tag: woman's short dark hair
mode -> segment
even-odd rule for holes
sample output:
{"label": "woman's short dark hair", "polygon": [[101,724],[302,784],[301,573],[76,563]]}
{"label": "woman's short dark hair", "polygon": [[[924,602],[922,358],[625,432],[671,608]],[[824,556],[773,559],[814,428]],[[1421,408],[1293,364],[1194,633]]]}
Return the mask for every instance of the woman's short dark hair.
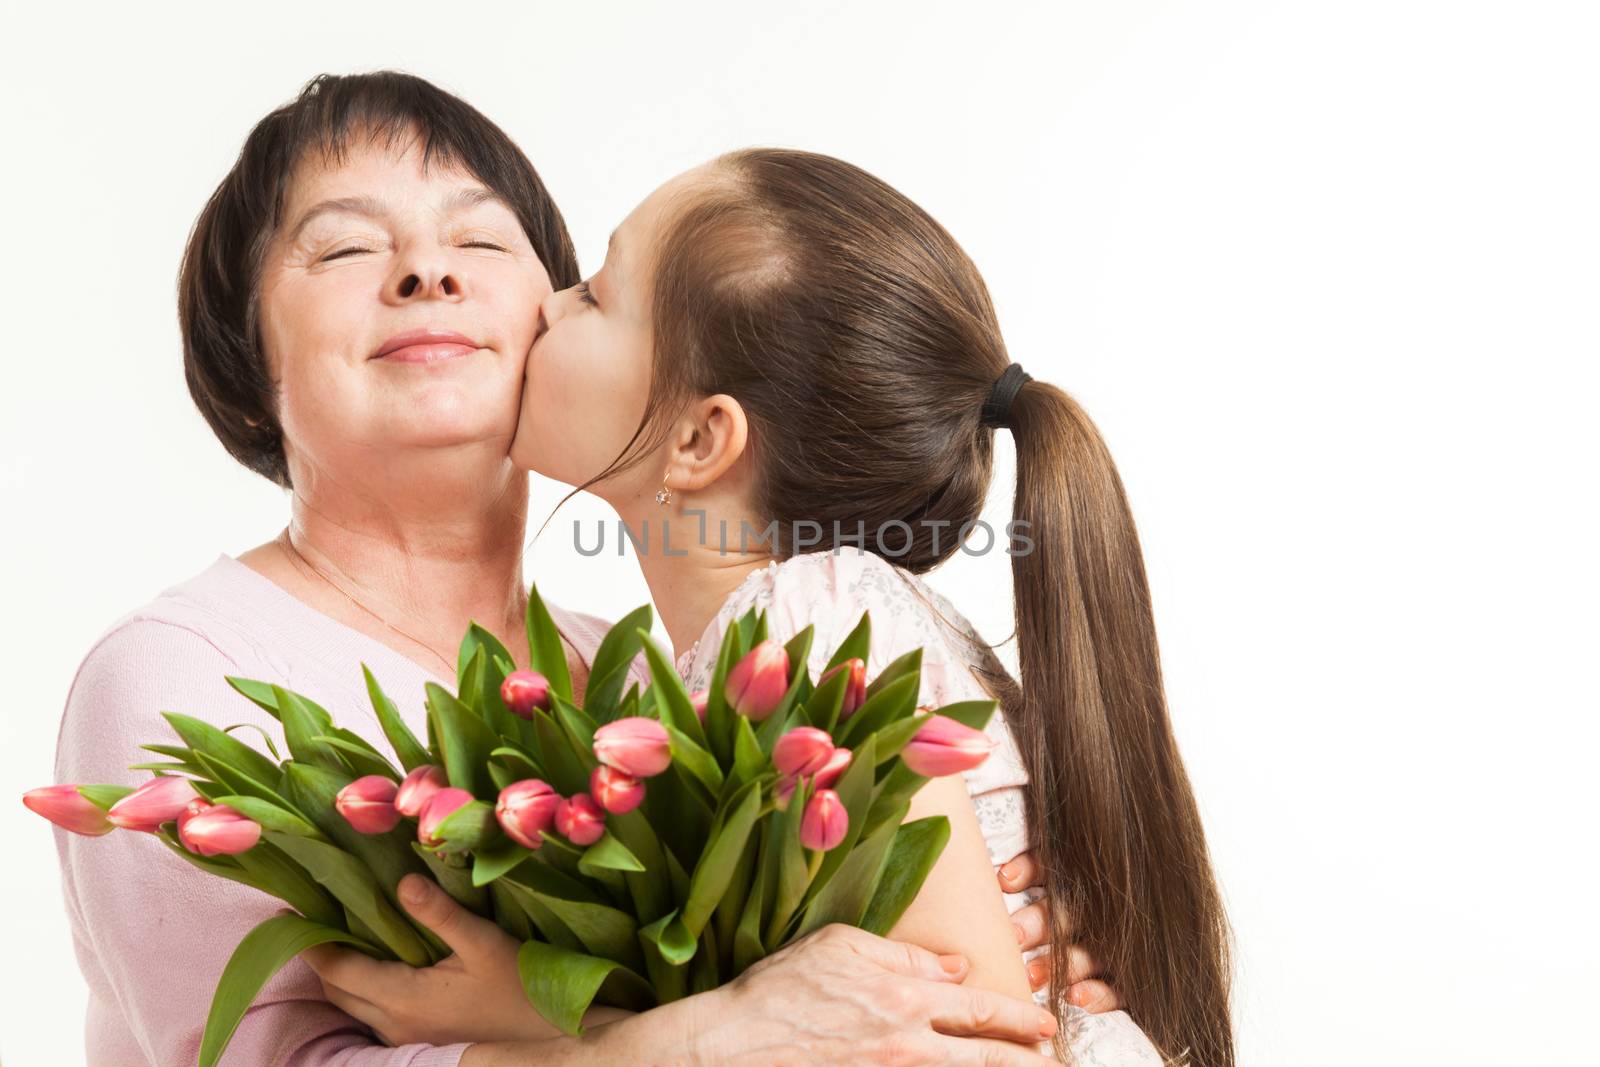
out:
{"label": "woman's short dark hair", "polygon": [[353,133],[369,134],[389,145],[416,135],[426,164],[436,159],[469,171],[512,207],[556,289],[565,289],[580,280],[574,248],[561,215],[530,161],[499,127],[465,101],[418,77],[393,70],[351,75],[322,74],[310,80],[295,99],[264,117],[249,134],[238,158],[205,205],[189,237],[180,272],[178,296],[186,381],[197,407],[228,451],[247,467],[287,488],[290,484],[274,390],[257,329],[259,280],[264,251],[281,222],[288,185],[295,167],[310,149],[341,161]]}

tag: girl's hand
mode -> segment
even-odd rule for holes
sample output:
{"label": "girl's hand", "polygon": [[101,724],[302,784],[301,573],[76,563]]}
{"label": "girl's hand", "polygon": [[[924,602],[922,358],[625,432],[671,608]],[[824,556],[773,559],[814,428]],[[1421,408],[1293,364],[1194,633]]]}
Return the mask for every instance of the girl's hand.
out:
{"label": "girl's hand", "polygon": [[[1068,1002],[1093,1013],[1113,1011],[1122,1006],[1116,991],[1108,982],[1098,962],[1082,946],[1072,945],[1067,963]],[[1048,945],[1050,918],[1048,901],[1042,900],[1026,906],[1011,915],[1022,951]],[[1043,884],[1043,876],[1030,853],[1024,852],[1000,868],[998,874],[1002,889],[1007,892],[1019,892],[1028,887]],[[1048,985],[1049,965],[1043,959],[1037,958],[1029,963],[1027,970],[1029,982],[1035,991]]]}
{"label": "girl's hand", "polygon": [[[399,885],[399,899],[408,912],[446,943],[454,954],[432,967],[419,969],[400,962],[380,962],[352,949],[328,945],[314,947],[301,954],[322,980],[324,993],[333,1004],[371,1028],[389,1046],[416,1043],[446,1045],[461,1042],[522,1041],[549,1038],[558,1033],[526,1000],[517,966],[518,942],[495,924],[459,906],[430,879],[410,874]],[[585,1017],[586,1025],[600,1025],[625,1015],[620,1009],[596,1008]]]}

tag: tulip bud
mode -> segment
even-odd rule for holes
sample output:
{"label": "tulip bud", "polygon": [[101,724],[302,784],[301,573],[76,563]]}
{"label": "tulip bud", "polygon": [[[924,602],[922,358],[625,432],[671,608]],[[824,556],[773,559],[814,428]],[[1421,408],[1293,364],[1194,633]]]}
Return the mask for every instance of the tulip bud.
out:
{"label": "tulip bud", "polygon": [[848,829],[848,813],[838,794],[830,789],[818,789],[807,803],[803,813],[800,831],[800,842],[805,848],[817,851],[828,851],[838,846],[844,838]]}
{"label": "tulip bud", "polygon": [[987,734],[942,715],[931,715],[901,752],[904,762],[911,771],[925,777],[937,777],[966,771],[975,767],[985,760],[996,743]]}
{"label": "tulip bud", "polygon": [[188,779],[175,776],[159,776],[145,783],[112,805],[106,816],[113,825],[125,829],[153,832],[166,822],[175,820],[198,795]]}
{"label": "tulip bud", "polygon": [[445,787],[436,791],[428,801],[422,812],[419,822],[418,841],[426,847],[437,848],[444,843],[438,833],[440,826],[454,812],[474,799],[471,793],[461,788]]}
{"label": "tulip bud", "polygon": [[244,852],[255,846],[263,831],[259,824],[226,805],[216,804],[191,814],[187,810],[183,815],[179,832],[180,842],[190,851],[203,856],[232,855]]}
{"label": "tulip bud", "polygon": [[101,809],[83,796],[75,785],[68,784],[37,788],[22,794],[23,803],[32,811],[66,830],[85,836],[101,836],[115,828]]}
{"label": "tulip bud", "polygon": [[864,704],[866,697],[865,662],[859,658],[851,658],[824,673],[818,683],[817,688],[821,688],[841,671],[848,671],[849,678],[846,684],[840,712],[840,721],[847,719],[857,711]]}
{"label": "tulip bud", "polygon": [[183,829],[189,820],[213,807],[211,803],[202,798],[197,797],[195,800],[191,801],[177,817],[176,822],[176,827],[181,839]]}
{"label": "tulip bud", "polygon": [[786,649],[777,640],[769,639],[762,642],[749,652],[729,671],[725,685],[725,698],[737,713],[757,722],[768,718],[781,702],[789,686],[789,661]]}
{"label": "tulip bud", "polygon": [[550,828],[561,798],[550,785],[540,779],[528,779],[512,783],[502,790],[496,804],[495,813],[497,821],[506,834],[519,844],[532,850],[541,847],[543,833]]}
{"label": "tulip bud", "polygon": [[549,710],[552,705],[548,678],[536,671],[526,670],[516,670],[506,676],[501,686],[500,693],[503,701],[514,714],[526,720],[531,720],[535,709]]}
{"label": "tulip bud", "polygon": [[401,814],[394,803],[399,791],[394,780],[382,775],[367,775],[351,782],[336,793],[335,808],[354,829],[363,834],[382,834],[394,829],[401,819]]}
{"label": "tulip bud", "polygon": [[441,789],[449,785],[447,775],[440,767],[424,764],[412,770],[400,784],[393,801],[395,807],[400,814],[409,818],[419,818],[433,796]]}
{"label": "tulip bud", "polygon": [[603,764],[594,768],[590,778],[590,794],[601,808],[612,814],[624,814],[637,808],[643,801],[646,789],[641,781]]}
{"label": "tulip bud", "polygon": [[828,763],[834,749],[831,736],[825,731],[815,727],[804,726],[792,729],[777,739],[772,752],[772,762],[777,771],[784,776],[813,776]]}
{"label": "tulip bud", "polygon": [[608,723],[595,731],[593,753],[600,762],[635,778],[647,778],[663,772],[670,764],[671,756],[669,738],[664,726],[655,720],[643,717],[627,717]]}
{"label": "tulip bud", "polygon": [[851,763],[852,757],[851,750],[839,746],[833,750],[827,762],[822,768],[815,772],[814,779],[817,788],[831,788],[838,780]]}
{"label": "tulip bud", "polygon": [[708,690],[698,690],[690,695],[690,701],[702,725],[706,720],[708,697]]}
{"label": "tulip bud", "polygon": [[554,824],[557,831],[574,845],[587,846],[597,841],[605,832],[604,813],[589,794],[578,794],[560,802],[555,813]]}

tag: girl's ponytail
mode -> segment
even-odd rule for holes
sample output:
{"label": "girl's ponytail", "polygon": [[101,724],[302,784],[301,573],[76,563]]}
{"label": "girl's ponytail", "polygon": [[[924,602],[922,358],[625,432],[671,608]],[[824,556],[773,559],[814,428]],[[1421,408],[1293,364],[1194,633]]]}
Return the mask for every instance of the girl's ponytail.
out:
{"label": "girl's ponytail", "polygon": [[1027,763],[1035,853],[1047,874],[1052,904],[1052,989],[1065,989],[1065,946],[1076,940],[1087,945],[1105,967],[1130,1013],[1166,1056],[1201,1067],[1232,1067],[1234,1055],[1229,1015],[1228,931],[1195,800],[1169,723],[1145,568],[1133,519],[1112,458],[1091,420],[1069,395],[1046,382],[1026,381],[1005,413],[1016,442],[1017,474],[1014,513],[1018,530],[1028,539],[1013,547],[1013,577],[1022,687],[1008,716]]}

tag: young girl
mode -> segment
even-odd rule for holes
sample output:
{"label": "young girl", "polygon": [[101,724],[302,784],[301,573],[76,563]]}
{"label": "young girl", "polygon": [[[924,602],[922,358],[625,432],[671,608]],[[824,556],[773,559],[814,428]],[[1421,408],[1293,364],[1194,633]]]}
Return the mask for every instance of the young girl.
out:
{"label": "young girl", "polygon": [[[794,151],[754,150],[726,155],[659,188],[615,231],[605,264],[590,280],[548,298],[530,357],[513,460],[607,499],[628,527],[654,600],[690,685],[705,685],[725,626],[752,605],[767,608],[771,635],[782,640],[814,624],[814,673],[866,610],[874,622],[867,677],[910,648],[924,646],[923,704],[993,696],[1004,709],[988,726],[994,753],[964,779],[936,779],[921,791],[911,815],[947,814],[952,841],[894,936],[972,959],[972,980],[1013,995],[1027,988],[1006,915],[1024,902],[1019,893],[1002,898],[990,871],[1034,841],[1058,918],[1044,965],[1060,990],[1074,934],[1102,961],[1143,1035],[1122,1012],[1093,1016],[1059,1003],[1058,1049],[1080,1063],[1158,1063],[1161,1055],[1203,1067],[1233,1064],[1225,922],[1195,803],[1167,718],[1146,578],[1133,522],[1113,463],[1092,423],[1066,392],[1030,378],[1008,358],[984,282],[954,239],[916,205],[864,171],[832,158]],[[960,549],[985,505],[997,429],[1013,433],[1018,459],[1013,525],[991,551],[1011,565],[1022,682],[1014,683],[963,617],[918,579]]]}

